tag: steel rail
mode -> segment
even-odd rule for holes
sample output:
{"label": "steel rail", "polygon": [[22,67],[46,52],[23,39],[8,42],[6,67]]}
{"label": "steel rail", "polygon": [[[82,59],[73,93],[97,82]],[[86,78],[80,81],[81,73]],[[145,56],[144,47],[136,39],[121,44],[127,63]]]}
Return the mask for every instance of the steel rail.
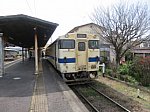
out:
{"label": "steel rail", "polygon": [[92,82],[88,80],[88,81],[76,82],[67,83],[68,86],[74,86],[79,85],[83,85],[91,83]]}
{"label": "steel rail", "polygon": [[73,89],[75,89],[75,90],[78,94],[79,95],[88,103],[95,112],[100,112],[94,105],[87,100],[88,99],[84,97],[81,92],[79,92],[74,86]]}
{"label": "steel rail", "polygon": [[5,69],[15,64],[20,62],[21,60],[22,59],[19,59],[12,61],[6,64],[4,64],[4,67]]}
{"label": "steel rail", "polygon": [[106,98],[110,100],[110,101],[114,103],[118,106],[124,110],[128,112],[132,112],[120,104],[109,97],[103,93],[99,91],[92,86],[88,84],[89,88],[90,87],[97,92],[102,95]]}

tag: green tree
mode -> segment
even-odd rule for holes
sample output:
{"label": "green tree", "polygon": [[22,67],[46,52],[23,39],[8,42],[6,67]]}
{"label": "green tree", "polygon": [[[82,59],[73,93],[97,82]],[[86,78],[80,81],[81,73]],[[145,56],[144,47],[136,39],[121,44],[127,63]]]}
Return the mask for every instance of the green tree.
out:
{"label": "green tree", "polygon": [[134,62],[133,67],[135,68],[131,69],[134,71],[134,76],[136,79],[137,80],[142,84],[140,85],[149,86],[150,84],[150,57],[145,57],[147,58],[140,58],[135,61]]}

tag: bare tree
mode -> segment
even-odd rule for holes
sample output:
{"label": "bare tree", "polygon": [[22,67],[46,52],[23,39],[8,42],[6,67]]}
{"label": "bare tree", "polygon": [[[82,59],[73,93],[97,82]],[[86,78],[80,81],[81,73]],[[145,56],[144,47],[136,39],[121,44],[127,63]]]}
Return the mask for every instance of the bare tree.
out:
{"label": "bare tree", "polygon": [[136,46],[142,43],[142,41],[148,38],[149,38],[150,24],[150,18],[147,5],[142,5],[138,3],[129,5],[124,3],[120,3],[116,5],[114,5],[110,8],[105,9],[105,10],[100,7],[96,8],[92,14],[91,18],[93,22],[100,26],[101,29],[102,30],[97,32],[105,41],[111,44],[114,48],[114,49],[116,56],[116,66],[117,68],[119,64],[121,59],[129,49],[131,49]]}

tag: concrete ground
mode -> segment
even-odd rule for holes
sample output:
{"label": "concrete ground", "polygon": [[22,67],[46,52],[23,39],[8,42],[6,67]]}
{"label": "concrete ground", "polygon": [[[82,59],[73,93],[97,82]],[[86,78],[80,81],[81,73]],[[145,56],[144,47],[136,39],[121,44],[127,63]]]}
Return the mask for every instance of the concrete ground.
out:
{"label": "concrete ground", "polygon": [[89,112],[86,108],[70,89],[62,80],[56,72],[47,61],[43,61],[43,62],[40,66],[40,73],[38,76],[34,75],[34,62],[30,60],[23,62],[19,62],[16,64],[5,69],[6,73],[1,79],[0,77],[0,112]]}
{"label": "concrete ground", "polygon": [[33,68],[34,67],[32,62],[23,62],[25,63],[19,62],[21,63],[18,63],[5,69],[5,73],[3,77],[1,78],[0,79],[0,112],[25,112],[29,111],[30,104],[31,100],[32,93],[35,81],[35,79],[33,73],[34,73]]}

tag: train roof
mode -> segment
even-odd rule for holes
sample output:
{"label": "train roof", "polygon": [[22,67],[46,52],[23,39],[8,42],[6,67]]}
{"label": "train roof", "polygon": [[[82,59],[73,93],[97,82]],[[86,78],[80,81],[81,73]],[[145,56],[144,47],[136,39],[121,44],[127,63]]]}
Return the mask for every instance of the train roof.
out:
{"label": "train roof", "polygon": [[14,49],[4,49],[4,51],[14,51],[18,52],[18,50]]}

